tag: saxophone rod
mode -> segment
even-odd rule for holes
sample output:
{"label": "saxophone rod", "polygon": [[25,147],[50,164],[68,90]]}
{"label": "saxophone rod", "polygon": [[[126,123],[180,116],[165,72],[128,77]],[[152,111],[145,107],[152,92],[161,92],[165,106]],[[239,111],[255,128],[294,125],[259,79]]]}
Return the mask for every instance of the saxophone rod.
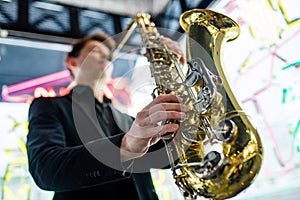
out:
{"label": "saxophone rod", "polygon": [[133,31],[134,31],[137,26],[137,23],[135,17],[131,22],[127,28],[125,33],[120,40],[114,50],[112,50],[108,58],[109,61],[112,61],[115,57],[115,56],[119,54],[120,50],[122,49],[124,45],[128,40],[130,36],[131,36]]}

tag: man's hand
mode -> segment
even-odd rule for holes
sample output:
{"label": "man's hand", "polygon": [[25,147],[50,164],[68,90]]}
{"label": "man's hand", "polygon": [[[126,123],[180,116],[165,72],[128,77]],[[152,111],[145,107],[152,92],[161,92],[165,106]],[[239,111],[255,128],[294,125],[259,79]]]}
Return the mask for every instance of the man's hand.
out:
{"label": "man's hand", "polygon": [[160,138],[163,134],[170,132],[174,132],[178,130],[179,126],[178,124],[170,124],[158,125],[162,122],[168,120],[181,120],[185,118],[185,112],[189,110],[187,106],[180,104],[180,99],[174,95],[160,95],[139,112],[129,131],[123,138],[121,145],[121,161],[125,161],[139,157],[143,156],[148,150],[150,146],[156,143]]}
{"label": "man's hand", "polygon": [[178,56],[179,60],[181,63],[182,64],[183,64],[185,60],[184,58],[185,56],[182,50],[181,49],[180,44],[178,42],[171,39],[167,37],[162,36],[162,38],[161,38],[163,43],[165,44],[169,51],[171,51],[171,52],[176,54]]}

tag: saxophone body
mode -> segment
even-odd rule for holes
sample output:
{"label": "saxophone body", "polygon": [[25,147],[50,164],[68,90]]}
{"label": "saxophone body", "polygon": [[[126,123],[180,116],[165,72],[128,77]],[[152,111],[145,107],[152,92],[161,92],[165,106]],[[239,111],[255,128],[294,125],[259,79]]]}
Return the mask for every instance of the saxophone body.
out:
{"label": "saxophone body", "polygon": [[169,51],[161,41],[159,34],[148,14],[138,14],[135,19],[142,37],[143,47],[143,54],[149,59],[151,72],[156,84],[156,93],[161,94],[174,94],[182,98],[182,102],[191,109],[187,113],[187,119],[182,121],[167,121],[164,123],[180,123],[180,129],[175,133],[170,133],[162,137],[165,142],[175,182],[186,199],[196,199],[200,196],[212,199],[225,199],[235,196],[250,185],[257,175],[261,167],[263,156],[263,147],[258,133],[238,103],[229,85],[221,60],[221,50],[223,43],[237,38],[239,34],[239,26],[232,20],[226,16],[210,10],[194,9],[181,14],[180,23],[186,34],[187,56],[187,62],[182,64],[176,55]]}

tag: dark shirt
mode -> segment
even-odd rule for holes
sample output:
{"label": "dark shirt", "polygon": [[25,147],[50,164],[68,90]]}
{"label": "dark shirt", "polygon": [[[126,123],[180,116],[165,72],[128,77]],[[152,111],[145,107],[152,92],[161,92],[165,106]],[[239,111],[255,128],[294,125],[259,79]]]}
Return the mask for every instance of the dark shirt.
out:
{"label": "dark shirt", "polygon": [[[104,98],[104,102],[102,103],[96,100],[95,104],[97,117],[100,125],[103,130],[107,135],[108,136],[113,136],[108,134],[118,133],[122,132],[116,123],[113,117],[111,109],[111,101],[105,97]],[[110,191],[111,194],[110,199],[122,199],[124,195],[125,194],[129,196],[132,200],[137,199],[138,199],[137,194],[132,178],[128,178],[130,179],[125,179],[120,181],[115,184],[116,188],[113,188],[109,187],[105,188],[106,191]]]}

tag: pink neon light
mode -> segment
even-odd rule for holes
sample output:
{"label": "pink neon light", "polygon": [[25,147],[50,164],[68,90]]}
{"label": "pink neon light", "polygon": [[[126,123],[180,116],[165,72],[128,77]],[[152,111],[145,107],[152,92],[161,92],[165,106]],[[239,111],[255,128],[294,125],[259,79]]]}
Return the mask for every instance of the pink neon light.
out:
{"label": "pink neon light", "polygon": [[47,83],[61,79],[70,78],[70,74],[68,70],[63,70],[65,71],[58,72],[48,75],[30,80],[15,84],[8,86],[7,87],[7,92],[10,93],[33,87],[39,85],[46,83]]}

